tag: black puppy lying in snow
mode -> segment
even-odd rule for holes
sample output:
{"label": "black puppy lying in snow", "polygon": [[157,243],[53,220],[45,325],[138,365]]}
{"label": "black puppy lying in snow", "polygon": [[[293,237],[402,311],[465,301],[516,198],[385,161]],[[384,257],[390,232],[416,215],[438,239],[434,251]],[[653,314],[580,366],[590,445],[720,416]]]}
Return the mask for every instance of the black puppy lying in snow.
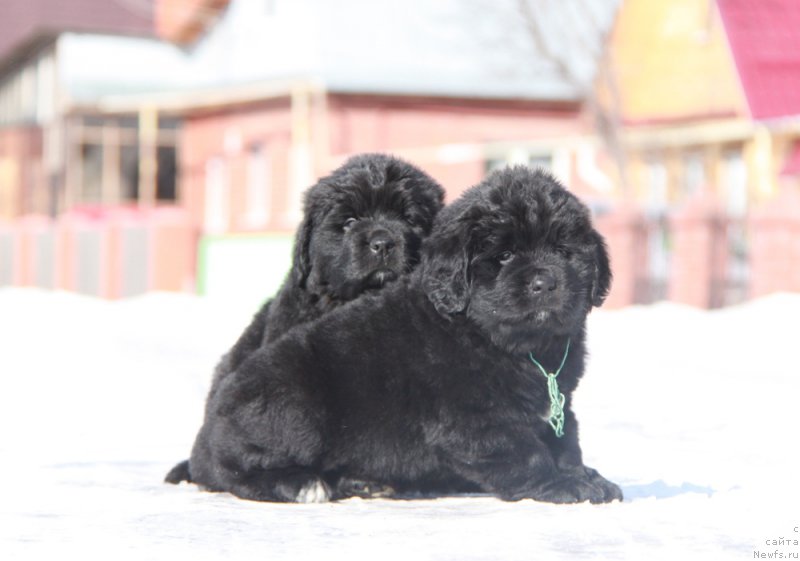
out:
{"label": "black puppy lying in snow", "polygon": [[[304,217],[295,237],[292,267],[277,295],[262,307],[228,353],[223,356],[216,368],[211,388],[212,395],[222,379],[237,369],[246,358],[260,347],[278,338],[293,326],[313,320],[366,292],[377,290],[411,271],[419,263],[421,242],[430,232],[434,218],[443,205],[444,191],[434,180],[418,168],[398,158],[381,154],[365,154],[351,158],[308,190],[305,195]],[[193,480],[190,462],[184,461],[176,465],[164,479],[171,483]]]}
{"label": "black puppy lying in snow", "polygon": [[571,398],[584,369],[584,332],[587,313],[603,302],[611,279],[604,241],[592,227],[587,208],[546,173],[518,167],[494,173],[439,214],[417,271],[374,295],[366,295],[312,323],[300,326],[253,354],[221,382],[207,404],[206,417],[191,454],[192,479],[210,491],[227,491],[246,499],[273,501],[320,501],[358,494],[354,489],[391,489],[400,494],[437,494],[465,491],[487,492],[508,500],[528,498],[551,502],[606,502],[623,497],[619,488],[583,464]]}

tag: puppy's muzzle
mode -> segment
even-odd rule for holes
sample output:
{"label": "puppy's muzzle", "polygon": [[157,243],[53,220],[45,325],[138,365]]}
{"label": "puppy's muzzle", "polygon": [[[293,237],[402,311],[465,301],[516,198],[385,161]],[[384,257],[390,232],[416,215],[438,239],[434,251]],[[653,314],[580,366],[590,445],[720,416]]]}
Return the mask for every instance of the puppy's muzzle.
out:
{"label": "puppy's muzzle", "polygon": [[557,280],[554,274],[546,270],[537,270],[534,274],[530,282],[530,291],[535,295],[542,295],[554,291],[557,287]]}
{"label": "puppy's muzzle", "polygon": [[384,259],[390,255],[394,249],[396,244],[395,241],[391,235],[387,230],[376,230],[369,235],[368,244],[371,253]]}

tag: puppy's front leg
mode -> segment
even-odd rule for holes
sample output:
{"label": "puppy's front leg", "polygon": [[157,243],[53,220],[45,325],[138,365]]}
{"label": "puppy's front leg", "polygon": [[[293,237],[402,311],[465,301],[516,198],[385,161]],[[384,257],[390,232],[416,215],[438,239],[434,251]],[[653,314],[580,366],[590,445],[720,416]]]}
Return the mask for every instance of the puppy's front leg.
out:
{"label": "puppy's front leg", "polygon": [[[548,446],[539,437],[529,432],[524,439],[508,440],[507,433],[502,436],[491,437],[485,443],[471,443],[457,451],[452,448],[451,464],[460,476],[478,484],[482,489],[506,500],[518,500],[526,498],[555,503],[573,503],[589,501],[593,503],[599,503],[611,500],[600,486],[594,484],[586,472],[576,469],[563,470],[559,467]],[[492,443],[503,443],[492,447]]]}
{"label": "puppy's front leg", "polygon": [[517,500],[526,498],[555,503],[575,503],[584,502],[601,503],[610,500],[603,489],[592,481],[588,474],[582,470],[563,470],[558,468],[548,454],[535,453],[528,457],[527,461],[516,466],[510,465],[497,465],[498,474],[495,484],[497,496],[506,500]]}
{"label": "puppy's front leg", "polygon": [[615,500],[622,500],[623,496],[621,490],[617,485],[601,476],[597,471],[584,465],[578,435],[578,422],[568,403],[564,410],[565,415],[564,432],[563,436],[559,438],[551,431],[546,432],[543,439],[550,450],[555,460],[557,468],[561,471],[567,473],[572,473],[580,477],[585,477],[595,486],[602,490],[604,497],[604,502],[609,502]]}

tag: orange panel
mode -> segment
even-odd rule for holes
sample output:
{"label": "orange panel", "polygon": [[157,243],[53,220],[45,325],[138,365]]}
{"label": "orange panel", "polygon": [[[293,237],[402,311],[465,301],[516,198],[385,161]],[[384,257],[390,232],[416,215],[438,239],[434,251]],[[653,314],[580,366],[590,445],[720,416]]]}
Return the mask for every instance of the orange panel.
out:
{"label": "orange panel", "polygon": [[624,119],[629,123],[684,119],[695,116],[716,116],[747,115],[747,109],[719,15],[713,1],[705,0],[674,0],[659,2],[648,0],[626,0],[622,5],[611,40],[611,55],[621,100]]}

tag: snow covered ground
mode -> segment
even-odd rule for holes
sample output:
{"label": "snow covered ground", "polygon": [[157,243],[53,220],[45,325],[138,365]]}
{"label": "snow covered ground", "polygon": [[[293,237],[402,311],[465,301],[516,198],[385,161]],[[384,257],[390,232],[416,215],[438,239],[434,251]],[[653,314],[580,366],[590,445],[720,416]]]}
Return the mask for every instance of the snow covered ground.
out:
{"label": "snow covered ground", "polygon": [[797,483],[800,382],[800,295],[777,295],[723,311],[705,312],[669,304],[593,313],[590,324],[591,363],[575,398],[586,462],[623,487],[626,502],[607,505],[554,506],[528,500],[508,504],[488,497],[463,497],[424,501],[356,500],[320,505],[277,505],[242,501],[229,495],[204,493],[189,485],[171,486],[160,482],[171,465],[187,456],[200,420],[207,385],[216,359],[231,344],[254,311],[230,303],[180,295],[154,294],[126,301],[106,302],[69,294],[5,288],[0,291],[0,511],[0,558],[8,560],[47,559],[263,559],[477,560],[578,559],[752,559],[763,554],[786,559],[800,558],[800,487]]}

